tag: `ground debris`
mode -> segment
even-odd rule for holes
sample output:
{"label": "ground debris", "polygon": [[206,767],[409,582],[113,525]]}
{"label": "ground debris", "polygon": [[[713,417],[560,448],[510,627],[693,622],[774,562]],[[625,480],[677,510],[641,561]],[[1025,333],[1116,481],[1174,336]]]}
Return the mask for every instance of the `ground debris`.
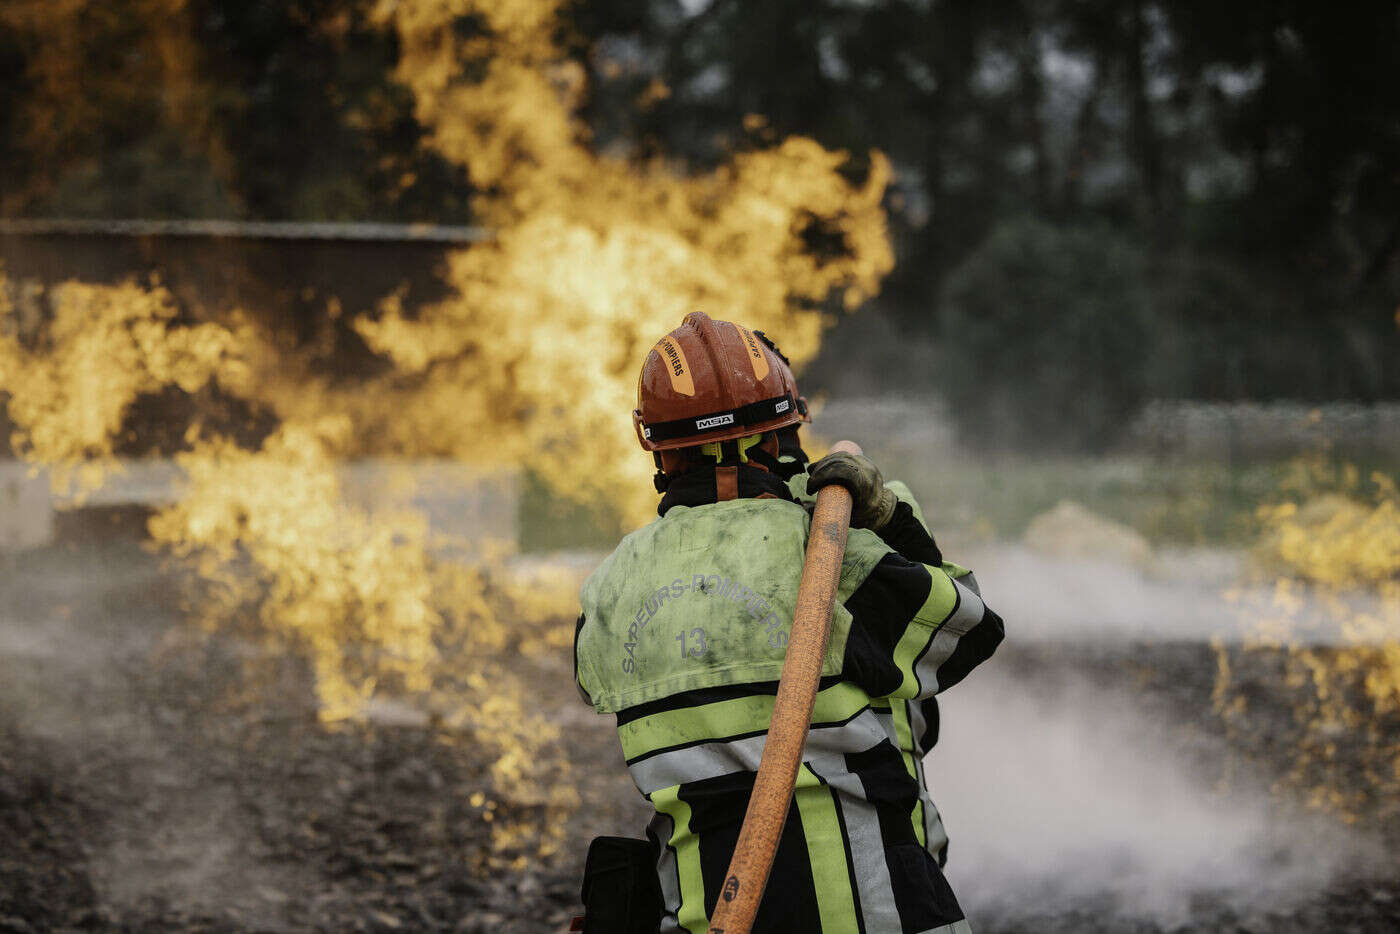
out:
{"label": "ground debris", "polygon": [[[579,909],[579,876],[588,840],[598,834],[642,836],[646,808],[626,774],[611,719],[595,716],[576,698],[567,656],[533,662],[539,709],[560,712],[580,800],[564,849],[550,857],[501,860],[473,797],[482,793],[505,808],[529,806],[492,793],[489,766],[474,746],[441,736],[432,723],[325,725],[315,720],[309,671],[295,657],[260,654],[257,647],[191,633],[174,610],[138,596],[167,593],[153,558],[97,553],[30,556],[0,600],[0,638],[18,626],[27,655],[8,654],[0,644],[0,931],[443,931],[527,934],[565,930]],[[1186,920],[1166,922],[1127,916],[1113,904],[1082,904],[1045,911],[1030,897],[1016,910],[966,905],[980,934],[1223,931],[1245,934],[1400,930],[1400,872],[1378,865],[1374,878],[1338,883],[1287,914],[1204,896],[1186,907]],[[1204,775],[1219,769],[1220,725],[1210,710],[1216,657],[1202,642],[1107,647],[1067,644],[1005,647],[995,663],[1033,687],[1066,681],[1124,686],[1180,724],[1182,748]],[[1261,729],[1237,753],[1257,764],[1270,761],[1270,740],[1288,736],[1287,710],[1268,691],[1276,677],[1264,660],[1239,674],[1259,682],[1250,704]],[[66,567],[68,585],[44,589],[54,570],[45,561]],[[52,655],[35,655],[41,641],[51,640]],[[1388,853],[1400,853],[1400,837],[1391,833]],[[49,612],[59,602],[71,608],[61,619]]]}

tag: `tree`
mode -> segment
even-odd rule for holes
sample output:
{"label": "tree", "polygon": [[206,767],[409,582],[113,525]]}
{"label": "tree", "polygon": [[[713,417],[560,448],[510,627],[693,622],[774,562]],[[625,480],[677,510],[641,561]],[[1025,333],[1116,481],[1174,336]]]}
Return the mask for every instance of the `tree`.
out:
{"label": "tree", "polygon": [[965,439],[994,446],[1031,445],[1061,451],[1106,447],[1143,401],[1150,386],[1140,375],[1150,367],[1154,326],[1143,253],[1136,245],[1104,226],[1058,228],[1030,218],[1004,222],[948,277],[943,296],[939,349],[933,370]]}

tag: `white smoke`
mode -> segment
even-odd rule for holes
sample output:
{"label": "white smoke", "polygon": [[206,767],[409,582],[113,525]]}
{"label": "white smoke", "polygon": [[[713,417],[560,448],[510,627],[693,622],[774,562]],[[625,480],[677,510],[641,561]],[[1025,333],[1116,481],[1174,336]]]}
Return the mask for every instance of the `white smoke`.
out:
{"label": "white smoke", "polygon": [[[1256,626],[1261,614],[1268,614],[1274,596],[1270,581],[1248,582],[1243,553],[1223,549],[1157,550],[1143,566],[1111,558],[1063,557],[1018,545],[1001,544],[951,552],[956,560],[972,566],[993,607],[1006,619],[1014,621],[1013,637],[1021,644],[1078,641],[1121,645],[1127,642],[1209,642],[1216,639],[1235,644],[1257,635]],[[1338,644],[1346,641],[1331,605],[1306,593],[1295,593],[1290,615],[1300,640],[1314,644]],[[1379,599],[1358,594],[1352,600],[1358,608],[1378,611]]]}
{"label": "white smoke", "polygon": [[1192,762],[1216,757],[1200,754],[1203,740],[1135,708],[1131,695],[1052,678],[1044,682],[1010,674],[993,660],[942,698],[942,737],[926,764],[933,795],[951,835],[949,879],[971,918],[1042,918],[1063,912],[1088,910],[1172,926],[1190,921],[1200,900],[1242,911],[1257,907],[1276,911],[1319,894],[1369,848],[1342,827],[1256,789],[1225,792],[1212,787],[1213,779],[1194,770]]}

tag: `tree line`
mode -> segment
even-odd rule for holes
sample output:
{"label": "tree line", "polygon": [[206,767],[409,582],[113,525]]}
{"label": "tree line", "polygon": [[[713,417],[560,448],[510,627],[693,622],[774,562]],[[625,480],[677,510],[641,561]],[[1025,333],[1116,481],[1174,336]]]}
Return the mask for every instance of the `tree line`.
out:
{"label": "tree line", "polygon": [[[937,389],[972,436],[989,423],[1047,445],[1106,445],[1145,398],[1371,400],[1400,396],[1400,13],[1393,3],[1364,0],[1338,7],[1283,0],[1228,3],[1058,0],[764,0],[574,0],[559,23],[564,44],[588,71],[584,111],[595,144],[628,159],[659,157],[700,168],[731,152],[797,133],[850,152],[856,175],[873,148],[889,155],[897,174],[887,202],[899,263],[876,304],[904,344],[921,348],[917,365],[887,369],[880,388]],[[131,216],[470,222],[471,179],[423,146],[410,95],[392,80],[396,37],[374,18],[375,0],[124,0],[79,4],[2,0],[0,25],[0,209],[7,215]]]}

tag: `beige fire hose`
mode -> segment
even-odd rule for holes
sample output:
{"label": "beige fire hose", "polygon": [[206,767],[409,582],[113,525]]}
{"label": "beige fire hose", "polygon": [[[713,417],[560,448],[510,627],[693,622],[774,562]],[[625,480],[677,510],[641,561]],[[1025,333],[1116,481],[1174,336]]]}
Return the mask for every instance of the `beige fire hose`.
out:
{"label": "beige fire hose", "polygon": [[[827,485],[817,494],[788,646],[761,761],[736,847],[709,928],[709,934],[749,934],[761,901],[790,806],[817,693],[843,561],[852,505],[851,493],[841,486]],[[832,452],[862,453],[858,445],[843,440],[832,447]]]}

